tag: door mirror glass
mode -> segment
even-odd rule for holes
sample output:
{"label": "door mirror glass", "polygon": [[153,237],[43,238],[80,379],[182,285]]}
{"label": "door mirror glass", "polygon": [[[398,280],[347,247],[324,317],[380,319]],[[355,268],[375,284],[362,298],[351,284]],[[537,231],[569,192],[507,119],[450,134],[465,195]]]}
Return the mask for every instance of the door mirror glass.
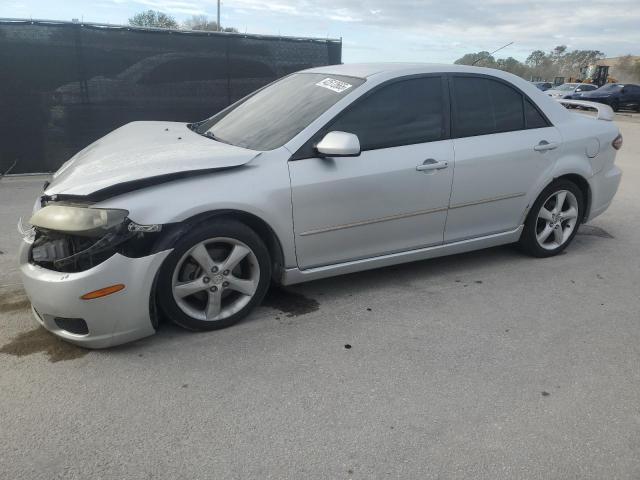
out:
{"label": "door mirror glass", "polygon": [[338,131],[333,131],[326,134],[322,140],[317,144],[316,149],[319,154],[330,157],[338,157],[357,156],[361,154],[360,143],[357,135],[350,133]]}

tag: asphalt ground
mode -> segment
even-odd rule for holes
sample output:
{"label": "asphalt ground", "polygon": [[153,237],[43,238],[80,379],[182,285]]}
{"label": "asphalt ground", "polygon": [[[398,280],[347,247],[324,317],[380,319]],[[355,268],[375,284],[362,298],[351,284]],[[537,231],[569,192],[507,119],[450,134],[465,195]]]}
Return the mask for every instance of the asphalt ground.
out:
{"label": "asphalt ground", "polygon": [[155,336],[121,347],[91,352],[63,343],[36,326],[20,284],[15,260],[19,238],[15,226],[19,216],[27,216],[44,179],[40,177],[16,177],[0,179],[0,479],[222,479],[233,478],[320,479],[361,478],[588,479],[640,478],[640,128],[638,116],[617,115],[625,141],[617,160],[624,172],[621,188],[609,211],[581,230],[565,254],[549,259],[532,259],[508,246],[319,281],[271,292],[264,306],[243,323],[222,331],[194,334],[165,323]]}

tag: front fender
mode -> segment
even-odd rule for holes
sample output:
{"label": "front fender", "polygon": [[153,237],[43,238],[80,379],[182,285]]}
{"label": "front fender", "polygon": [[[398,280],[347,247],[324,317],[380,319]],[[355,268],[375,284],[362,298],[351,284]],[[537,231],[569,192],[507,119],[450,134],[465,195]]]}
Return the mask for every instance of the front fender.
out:
{"label": "front fender", "polygon": [[239,168],[226,170],[206,175],[181,179],[127,193],[98,203],[95,207],[106,208],[120,208],[128,211],[130,219],[139,224],[178,224],[186,220],[209,212],[226,210],[244,212],[259,218],[270,227],[280,242],[283,252],[285,267],[292,267],[296,265],[293,232],[291,197],[288,171],[286,161],[264,154],[259,161]]}

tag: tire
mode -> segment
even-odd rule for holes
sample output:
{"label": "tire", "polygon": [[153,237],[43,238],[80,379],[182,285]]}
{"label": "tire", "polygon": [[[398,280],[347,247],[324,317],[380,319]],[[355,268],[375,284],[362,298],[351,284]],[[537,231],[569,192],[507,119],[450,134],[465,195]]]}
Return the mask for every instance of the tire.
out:
{"label": "tire", "polygon": [[615,100],[611,103],[611,107],[614,112],[618,112],[620,108],[619,102],[616,100]]}
{"label": "tire", "polygon": [[271,276],[271,263],[269,253],[260,237],[249,227],[235,220],[223,219],[212,219],[193,228],[175,244],[174,249],[165,260],[159,272],[156,300],[163,312],[175,323],[189,330],[205,331],[225,328],[238,322],[249,314],[263,299],[269,287]]}
{"label": "tire", "polygon": [[[576,234],[584,214],[584,198],[580,189],[572,182],[568,180],[558,180],[546,187],[535,202],[527,217],[519,243],[522,249],[527,253],[533,256],[542,258],[556,255],[563,251],[572,241]],[[561,210],[562,214],[556,209],[558,200],[562,201]]]}

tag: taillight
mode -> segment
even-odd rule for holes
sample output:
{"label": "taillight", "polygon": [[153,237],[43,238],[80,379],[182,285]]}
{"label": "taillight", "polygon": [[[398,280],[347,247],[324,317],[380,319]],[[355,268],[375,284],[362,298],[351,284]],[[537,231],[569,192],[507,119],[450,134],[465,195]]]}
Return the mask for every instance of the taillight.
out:
{"label": "taillight", "polygon": [[620,134],[612,141],[612,145],[614,149],[619,150],[622,146],[623,142],[623,138],[621,134]]}

